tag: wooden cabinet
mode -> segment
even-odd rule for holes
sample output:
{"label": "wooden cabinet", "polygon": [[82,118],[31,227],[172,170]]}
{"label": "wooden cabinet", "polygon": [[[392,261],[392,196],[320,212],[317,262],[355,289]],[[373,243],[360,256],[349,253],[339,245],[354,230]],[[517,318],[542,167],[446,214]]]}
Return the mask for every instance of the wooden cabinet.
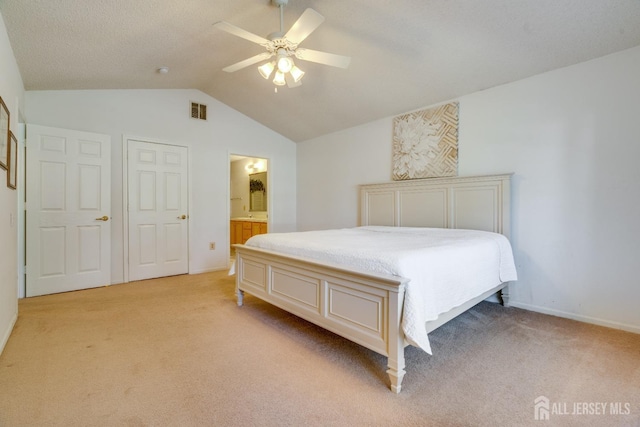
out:
{"label": "wooden cabinet", "polygon": [[250,222],[244,222],[243,220],[242,225],[242,242],[240,243],[244,244],[252,235],[252,223]]}
{"label": "wooden cabinet", "polygon": [[267,233],[267,222],[249,221],[230,220],[230,244],[244,244],[248,239],[254,235]]}
{"label": "wooden cabinet", "polygon": [[267,233],[267,224],[263,222],[254,222],[252,223],[251,224],[251,231],[252,229],[251,235],[263,234]]}
{"label": "wooden cabinet", "polygon": [[243,243],[242,242],[242,228],[243,222],[241,221],[231,221],[230,224],[230,233],[231,237],[230,238],[231,244]]}

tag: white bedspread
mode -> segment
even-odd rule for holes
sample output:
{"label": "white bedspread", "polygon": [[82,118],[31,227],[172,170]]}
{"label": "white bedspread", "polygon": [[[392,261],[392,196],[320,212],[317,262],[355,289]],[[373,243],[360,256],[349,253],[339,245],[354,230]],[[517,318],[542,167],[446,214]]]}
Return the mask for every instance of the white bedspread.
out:
{"label": "white bedspread", "polygon": [[402,327],[408,342],[432,354],[425,327],[425,323],[504,282],[516,280],[517,276],[511,247],[508,239],[501,234],[472,230],[367,226],[345,229],[257,235],[249,239],[245,245],[313,259],[321,260],[375,272],[396,275],[411,279],[406,288],[402,320]]}

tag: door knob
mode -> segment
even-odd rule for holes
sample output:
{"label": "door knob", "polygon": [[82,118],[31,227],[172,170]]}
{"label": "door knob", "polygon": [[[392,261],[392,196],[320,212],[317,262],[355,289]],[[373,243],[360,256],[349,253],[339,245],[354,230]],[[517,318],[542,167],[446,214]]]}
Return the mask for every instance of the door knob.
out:
{"label": "door knob", "polygon": [[186,219],[186,215],[183,214],[183,215],[177,217],[178,219],[182,219],[182,220]]}
{"label": "door knob", "polygon": [[97,220],[104,221],[108,221],[109,219],[109,217],[105,215],[106,216],[103,216],[95,219]]}

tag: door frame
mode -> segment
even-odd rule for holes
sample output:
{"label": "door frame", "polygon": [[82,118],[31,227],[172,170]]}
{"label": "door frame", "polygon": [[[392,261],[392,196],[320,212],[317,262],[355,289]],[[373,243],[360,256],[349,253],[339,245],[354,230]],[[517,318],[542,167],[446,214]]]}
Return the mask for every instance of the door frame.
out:
{"label": "door frame", "polygon": [[[170,142],[154,138],[143,137],[127,134],[123,134],[122,141],[122,220],[123,242],[123,283],[129,283],[129,226],[128,193],[129,186],[128,177],[128,140],[134,140],[153,144],[183,147],[187,149],[187,186],[188,190],[187,199],[188,207],[192,206],[192,199],[191,184],[192,180],[191,161],[191,152],[189,145]],[[188,250],[190,247],[190,243],[192,239],[192,227],[188,227],[187,237]],[[187,254],[187,274],[190,274],[190,258]]]}
{"label": "door frame", "polygon": [[27,235],[26,231],[27,223],[27,212],[25,208],[25,198],[27,194],[25,185],[25,167],[27,163],[26,148],[25,142],[27,138],[27,125],[22,119],[22,114],[18,113],[19,117],[18,128],[15,133],[16,138],[18,142],[18,205],[16,211],[16,218],[13,219],[18,226],[18,298],[26,298],[27,294],[27,271],[26,267],[27,263]]}
{"label": "door frame", "polygon": [[26,123],[22,118],[22,114],[18,111],[19,119],[18,127],[15,134],[18,142],[18,162],[17,191],[18,200],[15,220],[18,230],[17,254],[18,270],[17,295],[19,299],[26,298],[26,211],[25,207],[26,197],[26,188],[25,184],[26,180],[25,172],[26,162]]}

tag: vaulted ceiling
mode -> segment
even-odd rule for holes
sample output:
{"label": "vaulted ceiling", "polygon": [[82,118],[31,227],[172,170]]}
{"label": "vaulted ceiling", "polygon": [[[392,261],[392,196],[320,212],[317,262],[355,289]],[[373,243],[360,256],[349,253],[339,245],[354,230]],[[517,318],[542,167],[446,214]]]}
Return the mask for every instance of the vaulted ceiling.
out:
{"label": "vaulted ceiling", "polygon": [[[279,10],[267,0],[55,0],[0,0],[0,7],[26,90],[166,88],[196,88],[297,142],[447,100],[640,45],[640,0],[290,0],[284,11],[285,32],[309,6],[327,18],[300,46],[353,57],[347,70],[295,60],[306,73],[301,87],[275,89],[274,83],[259,76],[257,64],[229,74],[222,68],[263,52],[262,47],[213,27],[214,22],[223,20],[263,37],[279,29]],[[170,68],[166,75],[156,72],[162,66]]]}

